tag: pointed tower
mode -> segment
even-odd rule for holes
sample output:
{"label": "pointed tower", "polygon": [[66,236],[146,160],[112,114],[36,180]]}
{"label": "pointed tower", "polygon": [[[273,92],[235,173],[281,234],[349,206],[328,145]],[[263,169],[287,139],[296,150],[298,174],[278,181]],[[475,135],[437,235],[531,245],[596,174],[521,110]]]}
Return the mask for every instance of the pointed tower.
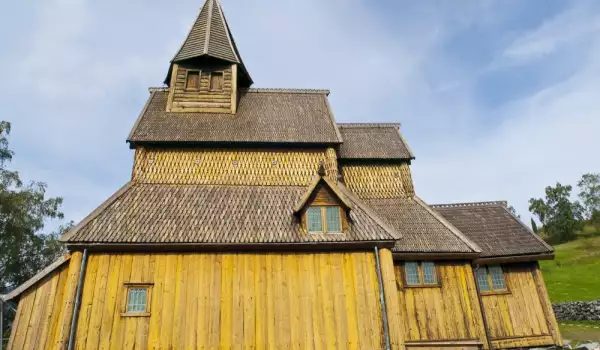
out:
{"label": "pointed tower", "polygon": [[167,105],[167,112],[193,112],[236,113],[238,98],[238,89],[243,88],[248,88],[253,82],[242,61],[218,0],[206,0],[188,36],[173,59],[165,82],[169,87],[170,91]]}

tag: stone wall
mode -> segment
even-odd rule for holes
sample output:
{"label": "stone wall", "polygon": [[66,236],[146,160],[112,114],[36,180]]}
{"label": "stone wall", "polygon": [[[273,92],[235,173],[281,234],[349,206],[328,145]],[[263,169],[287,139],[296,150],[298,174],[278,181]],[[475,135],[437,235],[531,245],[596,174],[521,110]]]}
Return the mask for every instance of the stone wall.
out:
{"label": "stone wall", "polygon": [[600,299],[595,301],[585,302],[569,302],[559,303],[553,304],[553,308],[555,315],[558,320],[581,320],[600,321]]}

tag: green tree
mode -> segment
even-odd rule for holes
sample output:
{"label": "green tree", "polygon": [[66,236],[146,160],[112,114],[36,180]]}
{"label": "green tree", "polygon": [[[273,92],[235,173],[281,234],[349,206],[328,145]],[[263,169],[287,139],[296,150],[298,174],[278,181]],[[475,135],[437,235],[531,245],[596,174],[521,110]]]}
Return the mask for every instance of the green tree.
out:
{"label": "green tree", "polygon": [[534,219],[532,217],[531,219],[531,225],[533,232],[537,234],[538,235],[539,235],[538,228],[536,223]]}
{"label": "green tree", "polygon": [[[11,160],[14,154],[8,147],[8,137],[11,125],[3,120],[0,124],[0,294],[4,294],[30,278],[66,251],[63,246],[58,240],[58,236],[72,225],[71,223],[60,228],[58,232],[46,234],[42,232],[46,220],[57,218],[62,219],[63,215],[59,210],[62,203],[62,198],[46,198],[46,184],[42,182],[33,182],[26,184],[22,182],[17,171],[8,170],[6,166]],[[7,305],[5,315],[11,310]],[[3,325],[7,325],[6,318]]]}
{"label": "green tree", "polygon": [[579,202],[571,202],[570,198],[572,189],[570,185],[564,186],[559,183],[554,187],[549,186],[545,189],[546,199],[540,199],[531,198],[529,201],[530,206],[529,208],[530,212],[537,216],[537,217],[544,227],[545,232],[554,240],[561,243],[573,239],[577,230],[581,229],[583,217],[583,208]]}
{"label": "green tree", "polygon": [[581,179],[577,184],[580,191],[579,196],[582,201],[585,210],[586,218],[591,219],[598,216],[600,212],[600,173],[588,173],[583,175]]}

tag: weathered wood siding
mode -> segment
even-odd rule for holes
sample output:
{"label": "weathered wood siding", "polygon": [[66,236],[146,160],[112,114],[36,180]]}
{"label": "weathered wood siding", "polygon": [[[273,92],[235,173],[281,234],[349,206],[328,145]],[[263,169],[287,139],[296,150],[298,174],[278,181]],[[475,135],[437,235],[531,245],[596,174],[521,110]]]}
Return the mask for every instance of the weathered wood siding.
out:
{"label": "weathered wood siding", "polygon": [[[369,252],[326,254],[163,254],[143,255],[109,254],[90,255],[83,296],[76,341],[79,349],[113,348],[118,349],[143,348],[210,348],[231,349],[238,348],[275,349],[292,348],[381,349],[383,339],[378,286],[374,254]],[[150,317],[122,317],[121,312],[125,306],[124,282],[152,282]]]}
{"label": "weathered wood siding", "polygon": [[543,304],[542,298],[548,298],[544,295],[541,296],[533,275],[539,273],[537,263],[504,265],[505,277],[509,292],[504,294],[482,296],[484,309],[492,343],[494,347],[523,347],[553,344],[561,340],[553,340],[552,334],[558,334],[558,330],[553,328],[553,313],[547,316]]}
{"label": "weathered wood siding", "polygon": [[[171,84],[171,93],[169,99],[169,108],[171,112],[212,112],[233,113],[232,108],[232,98],[235,94],[236,85],[233,78],[235,67],[231,65],[207,66],[200,68],[196,66],[183,64],[175,64],[173,68],[173,76]],[[186,88],[186,82],[188,71],[200,71],[199,89],[192,89]],[[223,73],[223,85],[221,90],[211,90],[210,85],[210,75],[214,72]]]}
{"label": "weathered wood siding", "polygon": [[76,252],[72,256],[70,261],[54,271],[23,293],[19,301],[16,314],[12,326],[12,330],[7,349],[53,349],[62,348],[67,344],[74,301],[76,285],[79,275],[79,269],[81,265],[81,253]]}
{"label": "weathered wood siding", "polygon": [[395,267],[396,282],[398,286],[397,294],[402,322],[402,327],[406,336],[406,344],[425,344],[429,342],[441,342],[455,340],[480,342],[487,348],[484,324],[478,300],[476,287],[471,266],[468,262],[450,262],[438,261],[436,267],[440,281],[440,285],[435,287],[405,287],[403,280],[404,269],[402,263],[396,262]]}
{"label": "weathered wood siding", "polygon": [[327,149],[302,151],[290,149],[272,150],[267,151],[263,150],[193,149],[155,149],[138,147],[136,151],[133,172],[133,180],[140,182],[151,183],[224,185],[297,186],[308,186],[317,172],[321,161],[325,165],[326,175],[333,181],[337,181],[337,163],[335,150],[331,148]]}

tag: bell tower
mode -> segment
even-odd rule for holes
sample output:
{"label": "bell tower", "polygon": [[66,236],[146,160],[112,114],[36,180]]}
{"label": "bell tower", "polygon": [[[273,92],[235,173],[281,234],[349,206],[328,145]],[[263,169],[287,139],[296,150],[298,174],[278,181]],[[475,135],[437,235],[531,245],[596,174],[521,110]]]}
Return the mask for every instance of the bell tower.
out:
{"label": "bell tower", "polygon": [[240,88],[249,88],[253,82],[242,61],[218,0],[206,0],[200,11],[198,17],[186,39],[173,59],[165,82],[169,87],[169,93],[167,105],[167,112],[181,112],[224,113],[235,114],[237,110],[238,92]]}

